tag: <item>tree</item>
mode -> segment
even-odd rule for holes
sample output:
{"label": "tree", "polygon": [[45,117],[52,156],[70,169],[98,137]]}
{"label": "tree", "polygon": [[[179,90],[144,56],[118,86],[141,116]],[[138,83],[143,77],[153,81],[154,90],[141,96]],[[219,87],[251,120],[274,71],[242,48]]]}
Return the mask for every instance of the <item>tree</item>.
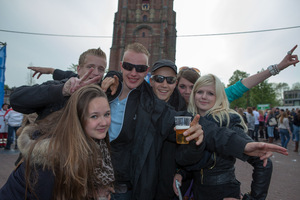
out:
{"label": "tree", "polygon": [[75,73],[77,73],[77,66],[79,65],[75,64],[71,64],[67,69],[74,72]]}
{"label": "tree", "polygon": [[284,99],[283,95],[284,91],[286,91],[290,89],[287,83],[281,82],[279,83],[273,83],[273,86],[276,92],[276,96],[279,100],[280,101],[280,105],[283,105],[283,97]]}
{"label": "tree", "polygon": [[[232,102],[231,102],[230,106],[231,108],[238,107],[246,108],[249,103],[247,103],[249,98],[249,92],[247,92],[240,98]],[[236,70],[230,78],[229,80],[229,84],[226,86],[228,87],[235,84],[238,81],[244,78],[246,78],[250,75],[245,72],[238,70]]]}
{"label": "tree", "polygon": [[292,90],[300,90],[300,82],[297,82],[292,85]]}
{"label": "tree", "polygon": [[[274,88],[271,86],[273,85],[266,80],[265,80],[247,92],[240,98],[232,102],[231,102],[230,106],[231,108],[240,107],[245,108],[251,106],[256,106],[259,104],[270,104],[273,106],[278,105],[278,100],[276,100],[276,94]],[[245,72],[237,70],[233,73],[233,75],[229,80],[229,82],[228,86],[235,84],[237,81],[243,78],[246,78],[250,75]]]}
{"label": "tree", "polygon": [[[29,70],[29,73],[27,75],[27,85],[31,86],[35,84],[35,81],[33,77],[32,78],[34,71],[33,70]],[[33,65],[31,62],[29,66],[33,66]]]}
{"label": "tree", "polygon": [[250,106],[256,106],[259,104],[269,104],[272,106],[280,105],[279,104],[279,102],[276,97],[276,93],[273,87],[273,85],[272,83],[268,83],[268,80],[265,80],[250,90]]}

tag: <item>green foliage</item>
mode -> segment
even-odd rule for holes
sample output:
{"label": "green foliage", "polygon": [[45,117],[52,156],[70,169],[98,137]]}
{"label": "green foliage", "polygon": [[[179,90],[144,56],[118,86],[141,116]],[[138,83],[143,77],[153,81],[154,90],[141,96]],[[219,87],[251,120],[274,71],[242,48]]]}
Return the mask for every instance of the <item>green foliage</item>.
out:
{"label": "green foliage", "polygon": [[[279,105],[279,100],[276,99],[276,90],[272,87],[272,83],[268,83],[268,81],[266,80],[254,87],[243,95],[242,97],[232,102],[231,102],[230,106],[231,108],[240,107],[245,108],[251,106],[256,106],[259,104],[270,104],[271,106],[275,106]],[[236,70],[233,75],[229,80],[229,82],[228,86],[232,85],[236,82],[242,78],[246,78],[250,75],[245,72],[241,72],[243,71]]]}
{"label": "green foliage", "polygon": [[72,71],[75,73],[77,73],[77,66],[79,65],[75,64],[71,64],[67,69],[67,70]]}
{"label": "green foliage", "polygon": [[[238,81],[244,78],[246,78],[250,75],[245,72],[239,71],[241,70],[235,70],[233,74],[229,80],[229,83],[227,87],[228,87],[235,84]],[[249,92],[246,92],[242,97],[232,102],[231,101],[230,107],[232,108],[239,107],[246,108],[248,104],[247,102],[249,94]]]}
{"label": "green foliage", "polygon": [[300,82],[297,82],[292,85],[292,90],[300,90]]}

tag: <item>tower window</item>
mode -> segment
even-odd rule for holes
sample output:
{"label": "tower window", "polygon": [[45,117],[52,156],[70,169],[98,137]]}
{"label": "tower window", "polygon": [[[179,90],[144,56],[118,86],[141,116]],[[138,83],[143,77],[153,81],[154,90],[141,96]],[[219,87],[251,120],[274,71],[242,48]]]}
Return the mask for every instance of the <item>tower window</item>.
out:
{"label": "tower window", "polygon": [[145,37],[146,34],[144,33],[146,32],[142,32],[142,37]]}
{"label": "tower window", "polygon": [[143,22],[147,22],[147,15],[144,15],[143,18]]}

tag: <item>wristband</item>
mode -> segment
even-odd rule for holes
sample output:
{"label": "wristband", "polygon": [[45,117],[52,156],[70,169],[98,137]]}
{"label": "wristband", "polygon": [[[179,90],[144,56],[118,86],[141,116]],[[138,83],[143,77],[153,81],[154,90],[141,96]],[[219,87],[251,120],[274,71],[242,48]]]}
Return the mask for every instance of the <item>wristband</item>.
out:
{"label": "wristband", "polygon": [[273,64],[275,65],[270,65],[268,68],[269,71],[272,76],[274,76],[278,74],[279,74],[280,71],[279,70],[277,66],[277,64]]}

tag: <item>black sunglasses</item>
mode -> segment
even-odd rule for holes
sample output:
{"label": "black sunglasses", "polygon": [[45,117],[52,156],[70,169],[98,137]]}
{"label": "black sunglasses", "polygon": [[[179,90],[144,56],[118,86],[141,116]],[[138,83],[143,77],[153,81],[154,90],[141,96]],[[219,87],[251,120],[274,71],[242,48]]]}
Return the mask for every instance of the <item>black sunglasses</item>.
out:
{"label": "black sunglasses", "polygon": [[154,81],[159,83],[163,83],[166,78],[167,83],[170,84],[174,84],[176,82],[177,78],[175,77],[167,77],[159,75],[152,75],[151,77]]}
{"label": "black sunglasses", "polygon": [[146,65],[135,65],[127,62],[123,62],[122,65],[125,70],[130,71],[134,68],[135,68],[136,72],[143,72],[147,71],[148,66]]}

